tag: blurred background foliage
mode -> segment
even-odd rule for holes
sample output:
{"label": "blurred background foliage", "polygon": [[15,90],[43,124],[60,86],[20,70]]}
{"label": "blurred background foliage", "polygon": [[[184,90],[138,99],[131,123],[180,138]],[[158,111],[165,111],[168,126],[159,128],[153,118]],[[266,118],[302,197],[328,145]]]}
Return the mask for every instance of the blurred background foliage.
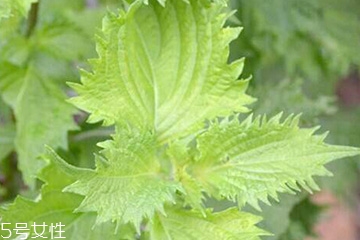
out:
{"label": "blurred background foliage", "polygon": [[[108,138],[114,129],[86,123],[86,114],[78,111],[66,103],[66,98],[75,94],[67,87],[66,82],[80,81],[78,68],[88,68],[86,59],[95,57],[94,37],[101,25],[102,16],[109,10],[127,7],[127,2],[119,0],[41,0],[30,7],[32,0],[28,0],[27,5],[9,12],[0,12],[0,202],[4,204],[12,200],[18,194],[35,196],[41,183],[32,181],[31,177],[43,164],[38,158],[43,152],[44,143],[58,148],[58,152],[73,165],[93,167],[93,153],[100,149],[95,144]],[[283,111],[285,115],[302,113],[302,127],[321,125],[321,131],[330,131],[327,142],[343,145],[360,146],[360,78],[359,74],[360,58],[360,0],[230,0],[228,8],[236,11],[226,25],[244,27],[241,36],[231,44],[230,60],[246,57],[245,76],[253,76],[249,92],[259,100],[252,106],[254,114],[266,114],[271,116]],[[280,202],[272,201],[272,208],[264,204],[262,213],[266,220],[259,224],[276,235],[265,238],[271,240],[299,240],[316,234],[315,230],[327,208],[325,202],[317,202],[307,193],[295,195],[281,195]],[[334,178],[319,178],[320,187],[354,211],[359,207],[359,158],[338,160],[327,167],[334,173]],[[221,210],[229,202],[215,202],[209,198],[208,205]],[[26,175],[21,175],[18,169],[26,169]],[[24,158],[31,159],[29,166],[24,163]],[[256,211],[248,207],[248,211]]]}

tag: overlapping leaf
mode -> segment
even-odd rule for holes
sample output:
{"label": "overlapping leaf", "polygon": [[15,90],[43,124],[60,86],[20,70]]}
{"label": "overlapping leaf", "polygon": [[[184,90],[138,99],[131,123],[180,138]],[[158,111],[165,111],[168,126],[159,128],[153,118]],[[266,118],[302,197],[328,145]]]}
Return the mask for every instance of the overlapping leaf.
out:
{"label": "overlapping leaf", "polygon": [[127,13],[120,13],[120,17],[109,13],[103,23],[103,36],[97,39],[97,49],[99,58],[92,61],[93,72],[83,72],[82,85],[72,85],[80,95],[71,101],[80,108],[91,113],[90,122],[104,120],[106,124],[121,123],[147,129],[156,129],[158,141],[163,143],[171,139],[189,134],[203,128],[205,119],[211,119],[217,116],[225,116],[234,112],[243,112],[248,110],[244,105],[251,103],[252,99],[244,93],[247,86],[247,81],[237,79],[243,68],[243,59],[228,65],[227,60],[229,51],[228,43],[239,35],[240,28],[222,28],[227,15],[220,12],[222,8],[218,5],[204,6],[200,1],[192,0],[188,4],[178,0],[166,1],[166,8],[154,2],[148,5],[136,3],[132,5]]}

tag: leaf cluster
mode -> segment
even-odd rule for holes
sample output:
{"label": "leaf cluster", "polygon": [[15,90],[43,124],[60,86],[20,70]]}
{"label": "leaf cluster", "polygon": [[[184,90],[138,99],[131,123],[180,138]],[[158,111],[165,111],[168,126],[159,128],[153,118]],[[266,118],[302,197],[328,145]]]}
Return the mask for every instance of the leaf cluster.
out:
{"label": "leaf cluster", "polygon": [[[299,128],[299,116],[290,115],[284,118],[279,114],[268,119],[265,115],[244,117],[250,110],[248,106],[256,100],[245,93],[250,79],[238,79],[244,68],[244,58],[228,63],[230,42],[238,37],[241,28],[224,27],[229,15],[222,1],[195,0],[181,1],[175,0],[129,1],[121,11],[107,13],[103,20],[101,29],[95,38],[97,57],[90,60],[81,71],[81,82],[73,81],[69,84],[75,93],[64,84],[66,79],[76,79],[72,64],[92,55],[91,47],[84,44],[90,31],[84,27],[85,9],[82,22],[72,14],[60,12],[55,20],[43,11],[38,24],[29,37],[20,30],[10,34],[8,30],[13,25],[11,17],[1,23],[8,27],[0,31],[0,36],[7,36],[0,43],[0,90],[4,103],[4,109],[12,108],[7,111],[1,110],[0,139],[6,143],[0,146],[5,158],[15,147],[19,161],[19,167],[27,184],[34,188],[36,175],[44,184],[35,200],[20,196],[12,203],[0,209],[1,221],[14,224],[18,222],[63,222],[66,226],[66,236],[70,239],[167,239],[184,240],[207,239],[258,239],[269,234],[257,226],[261,218],[244,210],[246,203],[260,210],[259,201],[268,204],[281,193],[295,193],[303,188],[310,192],[319,188],[312,177],[331,175],[324,165],[336,159],[360,154],[358,148],[330,145],[323,142],[327,134],[316,134],[317,128]],[[59,153],[76,162],[70,165],[49,147],[44,155],[44,145],[66,149],[68,145],[67,133],[79,126],[90,130],[70,137],[70,148],[82,149],[77,155]],[[75,95],[69,102],[89,114],[87,123],[102,124],[107,128],[93,128],[82,122],[76,125],[73,118],[76,110],[65,100],[67,95]],[[96,132],[106,138],[112,133],[111,138],[98,143],[99,150],[76,142]],[[219,211],[209,208],[206,203],[208,199],[232,201],[236,206]],[[96,152],[94,168],[76,158],[89,158],[89,152]],[[10,120],[13,114],[16,121]],[[40,118],[38,108],[42,111]]]}

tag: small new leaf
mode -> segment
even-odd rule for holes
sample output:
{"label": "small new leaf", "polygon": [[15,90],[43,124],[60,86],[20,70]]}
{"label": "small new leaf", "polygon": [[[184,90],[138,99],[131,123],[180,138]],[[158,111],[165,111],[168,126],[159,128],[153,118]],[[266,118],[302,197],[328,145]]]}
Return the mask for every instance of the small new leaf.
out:
{"label": "small new leaf", "polygon": [[114,135],[114,140],[103,142],[100,146],[104,148],[103,152],[104,160],[102,156],[97,156],[97,169],[79,178],[76,182],[64,190],[76,193],[86,196],[81,204],[77,209],[78,212],[89,212],[96,211],[98,214],[97,222],[116,221],[121,224],[133,223],[139,231],[140,224],[144,218],[152,218],[155,211],[164,212],[163,205],[166,202],[175,202],[174,196],[175,190],[180,190],[179,186],[161,172],[159,161],[156,152],[156,143],[154,135],[150,132],[144,133],[129,133],[121,132]]}
{"label": "small new leaf", "polygon": [[245,106],[254,100],[244,93],[248,84],[248,80],[237,80],[243,69],[244,59],[228,64],[229,44],[240,32],[241,28],[222,28],[228,14],[222,13],[223,7],[217,3],[206,7],[202,1],[192,0],[187,3],[176,0],[167,0],[165,7],[156,2],[152,1],[147,5],[135,2],[126,13],[120,13],[120,17],[110,13],[103,21],[102,36],[97,38],[97,50],[99,58],[91,61],[94,72],[82,72],[82,84],[71,84],[80,96],[71,100],[75,105],[91,114],[89,121],[94,122],[104,120],[105,124],[111,124],[118,123],[124,125],[129,125],[144,129],[156,129],[158,142],[163,143],[203,129],[205,120],[214,118],[218,116],[226,116],[235,112],[244,112],[248,110]]}

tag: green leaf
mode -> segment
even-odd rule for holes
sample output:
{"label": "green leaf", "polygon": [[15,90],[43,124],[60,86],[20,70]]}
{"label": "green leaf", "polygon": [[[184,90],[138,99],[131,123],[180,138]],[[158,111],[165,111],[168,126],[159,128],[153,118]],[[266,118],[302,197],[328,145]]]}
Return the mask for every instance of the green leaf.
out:
{"label": "green leaf", "polygon": [[166,209],[167,216],[157,215],[151,227],[150,239],[157,240],[206,240],[210,239],[215,240],[233,239],[240,240],[260,240],[260,236],[269,235],[264,231],[254,226],[262,219],[254,215],[247,213],[241,212],[236,208],[228,209],[222,212],[214,213],[208,211],[207,218],[198,213],[173,207]]}
{"label": "green leaf", "polygon": [[48,54],[58,59],[70,61],[81,60],[94,55],[94,42],[89,40],[85,30],[78,26],[71,20],[64,17],[58,17],[52,21],[47,23],[43,26],[37,30],[33,37],[32,42],[36,43],[36,47],[39,52],[40,50],[42,54]]}
{"label": "green leaf", "polygon": [[91,113],[89,121],[94,122],[103,120],[107,125],[116,123],[138,127],[145,129],[155,129],[159,143],[162,143],[201,130],[204,126],[205,119],[211,119],[218,116],[225,116],[235,112],[244,112],[248,109],[243,106],[250,103],[254,100],[244,93],[248,84],[248,80],[236,80],[242,71],[244,60],[242,59],[227,65],[229,51],[228,45],[240,32],[240,28],[222,28],[228,14],[222,13],[222,7],[216,4],[206,6],[200,1],[191,0],[189,5],[181,1],[172,0],[166,2],[166,8],[153,1],[146,5],[136,3],[131,6],[127,13],[121,12],[119,16],[109,13],[104,20],[102,30],[103,36],[97,38],[97,50],[99,58],[91,61],[93,72],[82,71],[82,85],[76,84],[71,84],[79,95],[71,101],[80,108]]}
{"label": "green leaf", "polygon": [[161,167],[156,152],[155,135],[152,133],[121,132],[116,134],[113,140],[104,142],[99,145],[105,149],[102,152],[103,156],[97,156],[97,169],[83,176],[79,176],[78,181],[66,188],[66,191],[77,193],[85,196],[85,198],[77,209],[77,212],[91,212],[96,211],[98,215],[97,222],[100,223],[111,220],[116,221],[121,224],[132,223],[139,229],[140,224],[145,217],[152,218],[155,211],[163,212],[163,204],[166,202],[174,202],[174,194],[176,190],[179,190],[179,186],[161,172]]}
{"label": "green leaf", "polygon": [[2,18],[8,18],[12,16],[20,16],[25,17],[30,8],[31,4],[37,2],[37,0],[2,0],[0,3],[0,22]]}
{"label": "green leaf", "polygon": [[[16,130],[15,145],[19,160],[19,167],[23,174],[24,180],[30,187],[34,187],[36,173],[44,166],[44,162],[37,159],[44,149],[44,144],[48,144],[55,148],[67,149],[67,131],[76,129],[72,116],[76,110],[69,104],[65,102],[66,96],[63,92],[65,80],[77,78],[73,74],[71,64],[67,61],[71,58],[80,57],[82,50],[74,51],[65,51],[60,47],[59,40],[64,36],[74,35],[75,29],[69,27],[69,24],[58,24],[42,25],[41,29],[37,29],[29,39],[15,34],[5,44],[1,45],[0,64],[0,91],[4,99],[13,109],[15,113],[16,123]],[[72,38],[73,44],[77,45],[76,40],[79,42],[82,35],[78,34],[79,38]],[[66,46],[69,41],[62,41],[62,44]],[[52,26],[51,31],[48,29]],[[62,57],[59,52],[63,53]]]}
{"label": "green leaf", "polygon": [[[44,151],[44,144],[48,144],[55,147],[67,148],[67,131],[76,128],[72,118],[74,110],[69,104],[65,102],[65,96],[52,80],[47,79],[30,66],[25,71],[21,70],[19,78],[15,78],[11,85],[5,85],[4,92],[5,96],[10,95],[12,96],[8,99],[15,109],[16,123],[16,131],[15,144],[19,159],[19,169],[22,171],[25,182],[33,187],[37,172],[44,166],[44,162],[36,158]],[[12,80],[12,75],[5,79],[2,79],[3,83]]]}
{"label": "green leaf", "polygon": [[[0,208],[1,223],[11,223],[3,225],[5,229],[14,229],[16,223],[26,223],[29,229],[29,236],[36,237],[32,224],[41,224],[45,223],[47,225],[44,237],[50,238],[49,228],[50,224],[62,223],[64,226],[62,236],[68,239],[81,239],[96,240],[101,238],[115,240],[119,239],[123,232],[119,232],[115,235],[116,224],[108,222],[94,228],[90,228],[95,224],[96,218],[96,213],[72,213],[84,198],[75,194],[61,192],[64,187],[74,182],[79,176],[86,173],[86,171],[75,168],[67,164],[49,149],[44,159],[50,161],[49,165],[45,167],[40,175],[42,179],[45,183],[42,188],[40,196],[34,201],[20,196],[16,198],[15,202],[4,208]],[[0,231],[0,235],[9,236],[8,230]],[[16,232],[12,230],[12,239],[16,238]],[[42,228],[37,226],[38,233],[40,233]],[[125,231],[126,227],[121,229]]]}
{"label": "green leaf", "polygon": [[240,206],[249,203],[258,209],[258,199],[268,203],[268,196],[277,199],[277,192],[292,192],[299,189],[299,185],[309,191],[319,189],[311,176],[321,176],[330,175],[323,165],[338,158],[356,155],[360,153],[358,148],[329,145],[322,142],[327,134],[313,135],[317,128],[307,129],[301,129],[297,126],[299,118],[290,116],[284,122],[280,122],[281,115],[277,115],[269,120],[257,118],[253,121],[251,116],[241,123],[235,118],[212,123],[207,132],[197,137],[197,142],[199,154],[193,162],[194,166],[189,167],[189,171],[195,179],[199,181],[206,192],[218,198],[225,197],[231,200],[237,200]]}

